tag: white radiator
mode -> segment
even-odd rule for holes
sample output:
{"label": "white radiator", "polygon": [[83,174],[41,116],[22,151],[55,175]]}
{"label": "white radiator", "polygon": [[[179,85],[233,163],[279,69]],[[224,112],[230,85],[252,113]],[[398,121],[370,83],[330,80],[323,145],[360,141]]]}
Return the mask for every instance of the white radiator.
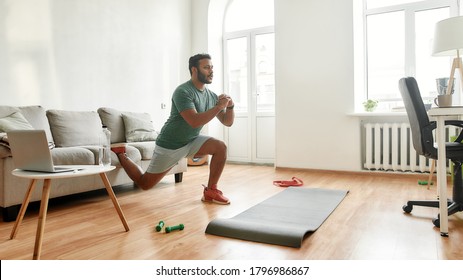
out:
{"label": "white radiator", "polygon": [[[425,157],[417,155],[413,145],[410,127],[409,123],[364,123],[364,130],[365,139],[364,146],[364,168],[370,170],[384,170],[401,171],[424,172],[430,171],[431,161]],[[458,134],[458,128],[448,126],[446,129],[446,138],[449,139],[453,136]]]}

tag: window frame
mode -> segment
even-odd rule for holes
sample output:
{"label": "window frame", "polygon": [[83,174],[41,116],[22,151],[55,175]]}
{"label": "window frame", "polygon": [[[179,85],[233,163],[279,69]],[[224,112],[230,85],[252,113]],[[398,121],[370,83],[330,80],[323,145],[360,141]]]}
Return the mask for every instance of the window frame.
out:
{"label": "window frame", "polygon": [[[354,39],[356,47],[361,50],[355,50],[356,64],[360,64],[355,67],[357,85],[355,90],[362,94],[356,94],[355,105],[356,111],[360,112],[364,111],[362,103],[369,99],[368,84],[368,64],[367,17],[369,16],[401,11],[404,11],[405,36],[404,40],[405,66],[404,72],[406,76],[416,76],[415,46],[415,13],[426,10],[449,7],[450,11],[450,16],[458,16],[461,8],[460,4],[460,0],[428,0],[394,5],[375,8],[367,9],[367,0],[360,0],[361,4],[361,23],[354,21]],[[390,101],[401,101],[400,97],[392,99],[382,99],[383,102]],[[361,28],[362,37],[355,36],[355,29],[358,33],[358,28]],[[358,2],[356,7],[354,3],[354,9],[359,9]],[[354,19],[359,14],[354,12]],[[362,42],[360,45],[358,42],[359,38]],[[363,63],[357,63],[360,59]],[[449,70],[450,72],[450,63]]]}
{"label": "window frame", "polygon": [[[255,40],[256,36],[266,34],[275,34],[274,26],[267,26],[265,27],[255,28],[246,30],[229,32],[223,34],[223,39],[224,67],[224,89],[228,90],[229,86],[228,65],[229,64],[228,57],[228,52],[227,41],[230,40],[242,38],[246,38],[248,51],[255,48]],[[249,71],[248,78],[254,75],[255,71],[255,59],[257,58],[251,55],[252,52],[248,52],[247,62],[247,66]],[[247,79],[251,82],[247,85],[249,93],[256,93],[256,79]],[[236,110],[236,113],[247,113],[252,109],[248,106],[253,103],[251,101],[252,96],[248,96],[247,107],[245,111]],[[273,111],[268,114],[272,115],[276,113]]]}

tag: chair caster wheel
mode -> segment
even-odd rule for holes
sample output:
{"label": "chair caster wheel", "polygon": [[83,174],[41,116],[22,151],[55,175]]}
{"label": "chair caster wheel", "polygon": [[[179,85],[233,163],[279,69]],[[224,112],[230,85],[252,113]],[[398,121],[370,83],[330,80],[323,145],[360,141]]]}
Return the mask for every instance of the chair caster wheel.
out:
{"label": "chair caster wheel", "polygon": [[440,219],[438,218],[436,218],[432,220],[432,222],[434,225],[435,226],[438,228],[440,228]]}
{"label": "chair caster wheel", "polygon": [[404,205],[402,208],[405,213],[411,213],[411,212],[413,208],[413,206],[409,205],[411,206],[407,205]]}

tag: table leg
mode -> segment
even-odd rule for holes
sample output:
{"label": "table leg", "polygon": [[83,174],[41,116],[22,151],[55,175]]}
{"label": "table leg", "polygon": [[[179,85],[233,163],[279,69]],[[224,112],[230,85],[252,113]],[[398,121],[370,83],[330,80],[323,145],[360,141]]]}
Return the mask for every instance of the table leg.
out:
{"label": "table leg", "polygon": [[42,246],[42,242],[44,230],[45,225],[49,199],[51,183],[51,179],[45,179],[44,181],[40,208],[38,222],[36,237],[34,250],[33,259],[36,260],[40,259],[41,250]]}
{"label": "table leg", "polygon": [[26,193],[22,204],[16,220],[11,233],[10,235],[10,239],[14,239],[15,238],[20,225],[22,221],[28,206],[33,191],[34,191],[36,183],[36,179],[32,179],[29,186],[28,190]]}
{"label": "table leg", "polygon": [[128,231],[130,230],[127,222],[121,208],[115,195],[113,191],[110,183],[105,173],[100,173],[100,176],[110,197],[119,216],[121,220],[126,231]]}
{"label": "table leg", "polygon": [[441,236],[448,236],[448,229],[447,188],[447,177],[446,166],[447,158],[446,160],[445,139],[445,121],[443,117],[437,117],[437,134],[438,152],[437,171],[439,195],[439,210],[440,216],[439,216]]}

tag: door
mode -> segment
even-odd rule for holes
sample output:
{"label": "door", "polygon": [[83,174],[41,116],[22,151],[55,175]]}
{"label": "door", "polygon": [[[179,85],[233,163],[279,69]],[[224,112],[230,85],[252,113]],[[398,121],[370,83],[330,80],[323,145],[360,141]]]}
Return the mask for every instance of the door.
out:
{"label": "door", "polygon": [[228,160],[239,162],[262,163],[273,164],[275,157],[275,113],[274,38],[273,28],[262,28],[251,31],[239,32],[231,34],[224,39],[225,53],[225,84],[228,94],[232,95],[235,105],[235,121],[232,127],[225,131],[225,137],[228,147]]}

